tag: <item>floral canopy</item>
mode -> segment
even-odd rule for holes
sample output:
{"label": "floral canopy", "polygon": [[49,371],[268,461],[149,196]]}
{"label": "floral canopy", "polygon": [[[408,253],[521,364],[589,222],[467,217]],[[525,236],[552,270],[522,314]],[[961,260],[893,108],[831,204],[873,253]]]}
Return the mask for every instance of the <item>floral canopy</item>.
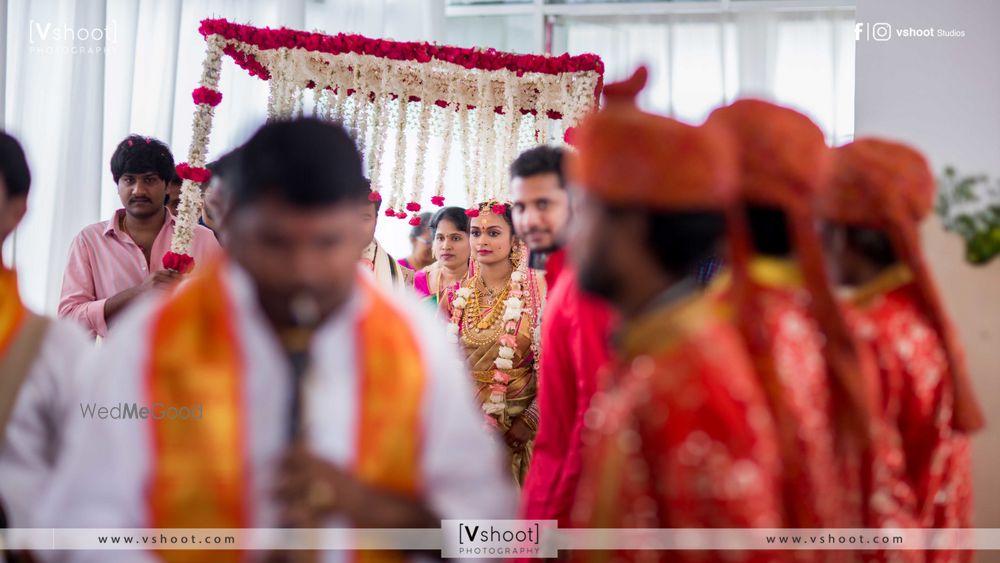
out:
{"label": "floral canopy", "polygon": [[[223,99],[218,87],[222,55],[227,55],[250,74],[269,82],[268,116],[272,120],[305,114],[308,105],[315,116],[340,122],[352,133],[364,157],[376,199],[386,199],[386,215],[419,222],[417,215],[426,189],[432,192],[431,203],[443,206],[445,175],[451,150],[462,150],[463,179],[469,204],[492,198],[505,199],[507,168],[519,152],[540,143],[562,139],[570,128],[596,106],[603,79],[604,64],[597,55],[521,55],[496,51],[377,39],[349,34],[327,34],[235,24],[223,19],[205,19],[199,28],[208,45],[199,85],[192,93],[196,106],[188,161],[178,165],[178,174],[184,181],[170,260],[185,262],[201,206],[201,185],[210,178],[205,162],[214,109]],[[427,145],[432,136],[441,140],[441,152],[429,163]],[[415,137],[416,151],[407,152],[408,132]],[[394,154],[391,169],[386,169],[386,152]]]}

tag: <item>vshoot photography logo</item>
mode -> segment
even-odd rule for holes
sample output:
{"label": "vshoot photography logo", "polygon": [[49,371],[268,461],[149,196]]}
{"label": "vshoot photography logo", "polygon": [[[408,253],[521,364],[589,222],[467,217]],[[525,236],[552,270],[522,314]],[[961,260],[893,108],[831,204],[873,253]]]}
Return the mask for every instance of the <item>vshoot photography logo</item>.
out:
{"label": "vshoot photography logo", "polygon": [[445,542],[442,555],[447,558],[552,558],[557,556],[557,547],[550,534],[557,529],[557,522],[553,520],[536,521],[532,520],[445,520],[442,524]]}
{"label": "vshoot photography logo", "polygon": [[918,27],[895,25],[884,22],[871,23],[865,22],[856,22],[855,29],[856,41],[866,41],[885,42],[895,40],[940,38],[944,39],[965,38],[965,30],[951,28],[945,29],[932,26]]}
{"label": "vshoot photography logo", "polygon": [[110,52],[117,42],[118,30],[117,22],[113,20],[108,21],[107,25],[101,27],[71,26],[65,23],[59,23],[48,21],[29,20],[29,52],[37,54],[102,54]]}

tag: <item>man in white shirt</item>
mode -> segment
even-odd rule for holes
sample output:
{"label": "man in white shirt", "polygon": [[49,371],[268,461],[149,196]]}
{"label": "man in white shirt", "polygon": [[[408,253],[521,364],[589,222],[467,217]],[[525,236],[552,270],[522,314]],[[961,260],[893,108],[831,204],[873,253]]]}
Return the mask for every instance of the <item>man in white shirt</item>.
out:
{"label": "man in white shirt", "polygon": [[[72,410],[77,391],[70,377],[71,369],[90,348],[84,332],[71,323],[51,321],[33,314],[22,304],[18,291],[16,272],[5,268],[0,255],[0,507],[4,512],[9,527],[32,527],[40,497],[50,482],[55,464],[64,443],[63,435],[66,419]],[[0,132],[0,247],[25,215],[30,184],[30,173],[22,148],[13,137]]]}
{"label": "man in white shirt", "polygon": [[[516,502],[495,443],[484,427],[460,358],[444,336],[443,326],[417,302],[380,287],[357,270],[357,256],[365,241],[358,209],[369,204],[359,154],[341,126],[308,119],[266,124],[242,149],[230,189],[226,228],[228,261],[193,279],[164,301],[140,303],[122,319],[120,330],[106,341],[93,370],[100,379],[87,403],[94,408],[137,405],[149,409],[147,420],[83,416],[73,430],[72,443],[46,512],[52,525],[71,528],[208,528],[343,527],[407,528],[438,527],[441,519],[510,518]],[[152,561],[151,553],[90,551],[71,554],[72,561]],[[320,561],[340,561],[345,552],[326,552]],[[213,552],[203,560],[228,561],[227,552]]]}

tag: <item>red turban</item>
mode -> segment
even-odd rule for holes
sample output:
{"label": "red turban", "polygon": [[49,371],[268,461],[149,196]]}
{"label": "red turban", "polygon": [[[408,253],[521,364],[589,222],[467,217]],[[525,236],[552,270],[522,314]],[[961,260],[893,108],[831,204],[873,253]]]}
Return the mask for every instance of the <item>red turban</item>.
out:
{"label": "red turban", "polygon": [[[811,311],[826,339],[824,350],[833,395],[850,406],[850,412],[838,412],[840,426],[851,430],[863,440],[868,441],[869,418],[876,404],[872,384],[874,377],[866,377],[863,370],[874,370],[874,365],[863,364],[858,345],[842,314],[826,274],[823,251],[816,228],[813,210],[816,196],[828,188],[833,152],[826,146],[823,133],[808,117],[793,110],[760,100],[742,100],[714,111],[707,120],[707,124],[727,127],[736,145],[740,167],[739,192],[744,203],[778,208],[784,212],[788,221],[789,235],[802,271]],[[734,279],[734,296],[740,311],[740,324],[764,380],[776,377],[769,336],[762,325],[758,292],[748,278],[748,266],[752,243],[747,230],[744,213],[734,217],[732,270]]]}
{"label": "red turban", "polygon": [[935,190],[935,179],[926,159],[917,151],[905,145],[876,139],[862,139],[834,150],[834,174],[831,188],[818,199],[819,213],[828,220],[845,224],[879,229],[887,233],[897,256],[911,270],[925,313],[941,337],[949,363],[954,392],[953,426],[960,431],[970,432],[980,429],[984,423],[982,412],[973,394],[963,351],[951,322],[947,315],[921,250],[918,225],[933,209]]}
{"label": "red turban", "polygon": [[585,191],[610,204],[638,206],[665,211],[722,210],[726,203],[735,199],[735,155],[724,131],[706,127],[694,127],[669,118],[641,111],[634,100],[646,83],[647,73],[645,67],[640,67],[628,80],[605,86],[605,107],[587,118],[574,131],[574,144],[577,150],[569,155],[569,176]]}

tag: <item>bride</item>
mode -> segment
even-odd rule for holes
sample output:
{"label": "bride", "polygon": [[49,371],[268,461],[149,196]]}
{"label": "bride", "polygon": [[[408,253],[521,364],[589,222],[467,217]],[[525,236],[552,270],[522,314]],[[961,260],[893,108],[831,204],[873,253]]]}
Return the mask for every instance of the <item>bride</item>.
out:
{"label": "bride", "polygon": [[449,334],[460,342],[471,370],[486,422],[500,433],[509,448],[513,478],[521,486],[531,458],[531,448],[538,422],[536,401],[538,348],[538,329],[545,292],[544,277],[527,268],[526,249],[514,234],[510,205],[496,201],[488,201],[470,211],[470,242],[475,265],[458,288],[448,292],[444,310],[450,319]]}

